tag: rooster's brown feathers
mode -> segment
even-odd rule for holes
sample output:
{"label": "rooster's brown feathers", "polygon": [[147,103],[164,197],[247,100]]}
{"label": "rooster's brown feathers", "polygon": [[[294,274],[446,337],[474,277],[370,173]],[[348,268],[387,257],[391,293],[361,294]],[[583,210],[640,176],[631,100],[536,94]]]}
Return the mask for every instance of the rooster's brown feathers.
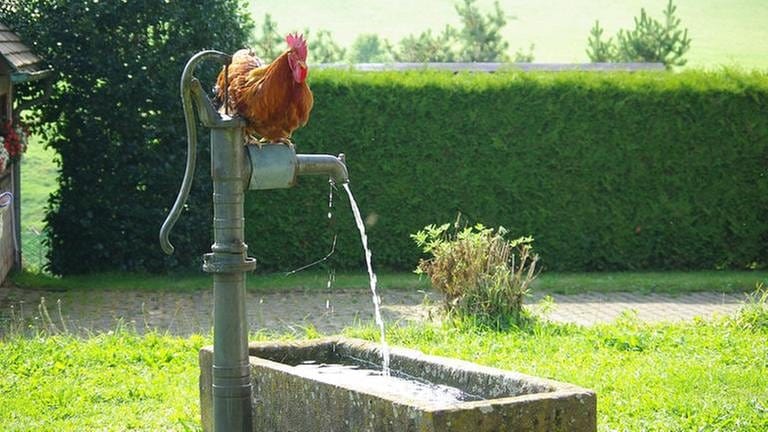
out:
{"label": "rooster's brown feathers", "polygon": [[[217,81],[217,99],[226,103],[229,110],[238,113],[246,122],[245,132],[249,136],[257,135],[269,141],[288,141],[293,131],[307,123],[313,104],[313,95],[305,80],[297,83],[289,61],[289,55],[296,55],[293,47],[283,53],[269,65],[265,65],[248,49],[239,50],[233,56],[225,76],[226,67],[219,75]],[[303,78],[306,78],[306,65],[302,60],[301,65],[305,68]],[[304,45],[304,58],[306,58],[306,45]]]}

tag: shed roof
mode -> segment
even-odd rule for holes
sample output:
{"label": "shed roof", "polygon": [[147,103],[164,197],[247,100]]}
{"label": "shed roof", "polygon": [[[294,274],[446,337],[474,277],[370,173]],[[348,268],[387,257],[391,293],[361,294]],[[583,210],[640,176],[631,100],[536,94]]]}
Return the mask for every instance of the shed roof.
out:
{"label": "shed roof", "polygon": [[42,78],[50,72],[46,67],[42,59],[32,52],[30,48],[22,42],[21,38],[4,24],[0,22],[0,57],[11,70],[11,74],[13,82],[22,82],[34,80]]}

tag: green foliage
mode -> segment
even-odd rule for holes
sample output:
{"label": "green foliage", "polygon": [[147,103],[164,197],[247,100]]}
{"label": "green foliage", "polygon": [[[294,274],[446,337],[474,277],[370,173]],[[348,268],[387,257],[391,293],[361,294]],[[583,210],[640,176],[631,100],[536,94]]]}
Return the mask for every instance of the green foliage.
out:
{"label": "green foliage", "polygon": [[[397,49],[390,47],[391,54],[395,61],[410,62],[501,62],[509,60],[507,53],[510,44],[504,40],[501,31],[507,22],[498,2],[494,2],[494,11],[484,15],[476,4],[476,0],[464,0],[463,4],[458,2],[455,7],[462,24],[459,30],[447,24],[439,34],[433,34],[430,29],[416,36],[411,34],[401,40]],[[519,50],[515,53],[513,60],[517,62],[533,62],[533,44],[527,51]]]}
{"label": "green foliage", "polygon": [[[768,265],[768,183],[763,162],[768,151],[768,82],[764,74],[735,72],[663,74],[514,73],[456,74],[431,72],[367,73],[314,70],[310,80],[316,103],[309,124],[294,134],[298,150],[307,153],[346,153],[354,191],[364,214],[377,269],[410,270],[423,256],[408,235],[437,220],[448,220],[458,212],[493,226],[505,225],[510,231],[536,233],[540,268],[564,271],[749,268]],[[207,164],[200,163],[189,204],[172,236],[178,252],[165,258],[157,246],[157,231],[177,193],[185,157],[184,127],[178,100],[178,77],[186,59],[201,47],[214,47],[231,52],[245,44],[235,38],[236,25],[216,26],[207,19],[236,13],[232,7],[213,15],[192,7],[170,6],[144,12],[99,3],[85,8],[55,8],[53,0],[40,4],[40,13],[65,15],[55,22],[42,22],[34,12],[3,15],[3,19],[24,35],[65,79],[42,107],[45,120],[59,120],[50,141],[62,158],[61,186],[49,215],[52,269],[59,273],[190,268],[210,246],[210,183]],[[295,189],[248,193],[246,229],[250,253],[259,260],[261,271],[292,270],[326,255],[337,232],[336,252],[328,263],[339,270],[362,270],[363,260],[358,235],[343,197],[335,199],[334,218],[327,219],[327,180],[302,177]],[[189,23],[193,17],[215,31],[203,33]],[[139,36],[137,23],[157,23]],[[75,34],[68,30],[81,21],[88,23]],[[207,147],[201,144],[200,161],[207,159]],[[88,18],[99,11],[99,23]],[[214,68],[203,79],[211,83]]]}
{"label": "green foliage", "polygon": [[[79,0],[17,0],[0,5],[0,19],[23,36],[57,73],[50,97],[39,105],[39,122],[51,126],[41,129],[44,140],[60,155],[59,188],[50,199],[46,218],[50,251],[50,269],[56,273],[78,273],[106,270],[158,270],[165,267],[190,267],[199,260],[200,251],[210,246],[209,231],[200,227],[210,226],[210,182],[204,169],[198,171],[189,204],[174,235],[178,253],[172,257],[164,257],[157,246],[157,231],[177,193],[186,157],[184,123],[179,102],[178,81],[186,59],[201,49],[212,47],[231,52],[245,45],[253,26],[240,0],[173,2],[90,2],[86,8]],[[200,75],[210,83],[218,67],[211,66]],[[206,160],[208,152],[203,148],[200,153],[201,160]]]}
{"label": "green foliage", "polygon": [[[262,22],[257,32],[257,36],[251,46],[256,55],[266,63],[270,62],[276,58],[286,49],[285,40],[285,34],[278,31],[278,23],[273,18],[271,14],[265,14]],[[345,50],[334,41],[331,32],[327,30],[312,31],[308,28],[305,28],[303,33],[305,37],[309,42],[309,50],[312,63],[332,63],[341,61],[345,55]]]}
{"label": "green foliage", "polygon": [[[506,18],[498,3],[494,3],[494,11],[484,15],[476,4],[476,0],[464,0],[463,3],[456,3],[455,8],[462,22],[462,27],[457,29],[447,24],[440,33],[434,34],[431,29],[416,35],[407,35],[395,47],[387,40],[373,33],[363,33],[358,35],[348,51],[334,41],[330,32],[325,30],[319,30],[313,40],[310,39],[310,30],[305,28],[305,34],[311,41],[310,46],[314,63],[336,63],[346,58],[350,63],[383,63],[391,61],[406,62],[498,62],[510,60],[506,52],[510,44],[502,38],[501,31],[506,24]],[[270,60],[277,56],[281,50],[282,38],[277,31],[277,24],[272,18],[270,14],[266,14],[254,48],[258,54],[266,60]],[[533,62],[533,44],[527,51],[518,50],[513,57],[516,62]]]}
{"label": "green foliage", "polygon": [[535,57],[534,52],[535,44],[530,44],[527,51],[521,48],[516,51],[512,60],[517,63],[529,63],[533,62]]}
{"label": "green foliage", "polygon": [[[447,24],[441,33],[433,34],[430,29],[418,35],[410,35],[403,38],[395,48],[385,39],[373,33],[364,33],[357,36],[348,52],[334,41],[330,32],[323,30],[318,31],[310,46],[314,63],[331,63],[338,62],[345,58],[352,63],[379,63],[391,61],[406,62],[501,62],[509,59],[506,52],[510,44],[502,38],[501,31],[506,24],[506,18],[498,3],[494,3],[494,12],[483,15],[476,4],[476,0],[465,0],[455,6],[462,22],[462,26],[459,30]],[[277,23],[266,13],[254,48],[260,56],[268,61],[279,55],[282,39],[277,30]],[[513,60],[521,62],[531,62],[533,58],[533,45],[527,51],[517,50]],[[306,28],[305,33],[309,39],[310,30]]]}
{"label": "green foliage", "polygon": [[312,60],[312,63],[333,63],[340,62],[345,58],[346,50],[338,45],[333,39],[331,32],[327,30],[320,30],[315,33],[306,28],[304,34],[309,43],[309,49]]}
{"label": "green foliage", "polygon": [[348,60],[352,63],[372,63],[385,62],[389,59],[387,51],[388,42],[375,34],[361,34],[354,41],[349,51]]}
{"label": "green foliage", "polygon": [[494,11],[485,15],[481,13],[475,4],[477,0],[463,0],[463,5],[459,3],[455,6],[463,25],[459,33],[459,37],[461,45],[460,54],[461,61],[482,62],[498,62],[507,60],[506,52],[510,44],[504,40],[501,34],[501,30],[507,23],[506,18],[497,0],[494,4]]}
{"label": "green foliage", "polygon": [[673,15],[677,7],[670,0],[664,12],[664,23],[660,22],[648,16],[642,8],[640,18],[635,18],[635,29],[631,31],[627,30],[620,30],[617,37],[618,54],[620,58],[632,61],[661,62],[668,67],[685,65],[686,60],[681,57],[689,50],[691,41],[687,29],[680,29],[681,20]]}
{"label": "green foliage", "polygon": [[603,40],[604,29],[600,25],[599,19],[597,20],[591,30],[588,42],[587,54],[591,62],[595,62],[599,63],[610,62],[616,59],[616,48],[613,39]]}
{"label": "green foliage", "polygon": [[734,321],[739,327],[759,331],[768,332],[768,289],[763,282],[757,284],[753,292],[748,295],[747,300],[740,310]]}
{"label": "green foliage", "polygon": [[392,55],[395,61],[402,62],[453,62],[457,61],[457,54],[454,48],[458,32],[452,27],[447,24],[441,33],[434,35],[431,30],[423,31],[419,36],[411,35],[404,38],[400,41],[398,50],[391,49]]}
{"label": "green foliage", "polygon": [[676,6],[669,0],[664,13],[664,23],[648,16],[643,7],[640,17],[634,19],[635,26],[633,30],[621,30],[617,33],[615,44],[611,38],[606,41],[601,40],[603,31],[597,20],[592,30],[588,42],[587,53],[591,61],[596,62],[614,61],[623,62],[657,62],[662,63],[668,68],[685,65],[687,61],[683,57],[690,48],[691,40],[688,36],[688,30],[680,28],[681,20],[675,16]]}
{"label": "green foliage", "polygon": [[[308,153],[346,154],[352,189],[364,215],[375,266],[380,269],[410,270],[424,255],[410,243],[409,235],[436,220],[450,220],[459,212],[488,226],[504,226],[511,232],[535,233],[540,268],[549,271],[677,270],[764,267],[768,262],[768,183],[764,163],[768,146],[768,76],[758,73],[715,72],[653,73],[535,73],[457,74],[423,71],[404,73],[366,73],[334,70],[314,72],[311,85],[316,97],[311,122],[294,135],[298,150]],[[287,190],[248,193],[246,234],[251,253],[259,260],[262,270],[290,270],[322,258],[330,250],[334,234],[338,234],[336,249],[328,264],[338,269],[363,269],[363,254],[345,197],[334,197],[334,217],[328,220],[327,180],[300,177],[298,187]]]}
{"label": "green foliage", "polygon": [[277,27],[277,23],[270,14],[265,14],[252,48],[259,58],[260,58],[266,63],[270,62],[279,56],[285,50],[285,41],[284,36],[279,33]]}
{"label": "green foliage", "polygon": [[415,242],[430,258],[419,262],[416,273],[428,275],[434,289],[443,294],[445,311],[460,317],[473,317],[483,322],[503,327],[510,323],[517,323],[522,315],[523,299],[529,292],[530,284],[536,278],[535,268],[538,257],[532,253],[532,237],[520,237],[511,241],[504,238],[507,232],[502,226],[496,230],[479,224],[462,228],[458,219],[451,230],[449,223],[439,226],[429,225],[411,236]]}
{"label": "green foliage", "polygon": [[[417,34],[426,29],[441,30],[446,23],[458,23],[453,5],[457,0],[423,0],[416,2],[385,2],[378,0],[358,0],[353,7],[349,7],[349,0],[297,0],[289,2],[284,0],[261,0],[250,2],[253,16],[260,16],[267,10],[280,22],[297,22],[317,28],[331,29],[342,46],[348,46],[359,33],[387,34],[389,39],[396,43],[410,34]],[[524,48],[535,40],[537,51],[543,52],[550,61],[589,61],[584,52],[589,26],[597,17],[606,29],[631,28],[633,17],[643,5],[649,12],[662,11],[666,0],[641,1],[549,0],[545,3],[539,0],[500,0],[500,4],[507,14],[508,24],[502,32],[513,48],[519,46]],[[723,0],[675,0],[686,25],[695,37],[695,48],[686,54],[687,63],[685,67],[716,69],[725,65],[765,71],[768,67],[768,44],[758,42],[767,40],[764,23],[768,23],[768,8],[764,0],[743,0],[728,2],[725,8]],[[493,0],[484,0],[477,2],[489,11]],[[374,15],[376,19],[359,19]],[[586,23],[582,17],[593,17]]]}

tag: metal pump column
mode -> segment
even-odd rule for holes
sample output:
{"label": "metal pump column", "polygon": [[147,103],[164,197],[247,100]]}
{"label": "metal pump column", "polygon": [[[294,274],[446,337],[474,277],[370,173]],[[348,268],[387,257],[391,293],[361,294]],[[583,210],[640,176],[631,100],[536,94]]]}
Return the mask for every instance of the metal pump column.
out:
{"label": "metal pump column", "polygon": [[203,51],[191,57],[182,73],[181,92],[187,129],[188,153],[185,173],[180,192],[160,232],[160,242],[164,253],[171,254],[174,249],[169,240],[170,232],[185,204],[191,185],[195,167],[197,137],[193,102],[202,125],[211,129],[211,172],[213,183],[214,225],[214,242],[211,253],[204,255],[203,270],[213,274],[214,316],[214,343],[212,381],[213,411],[213,432],[252,432],[251,386],[247,336],[248,328],[245,304],[245,273],[255,269],[255,259],[247,257],[247,247],[244,241],[244,189],[261,190],[292,187],[299,175],[326,175],[336,182],[345,183],[349,181],[343,154],[338,156],[296,154],[293,146],[278,145],[244,145],[242,119],[223,116],[215,111],[200,83],[193,75],[195,67],[207,57],[227,65],[232,57],[217,51]]}
{"label": "metal pump column", "polygon": [[196,105],[198,115],[204,126],[211,128],[211,173],[213,181],[214,223],[214,242],[212,252],[204,256],[203,270],[213,274],[214,314],[214,354],[212,375],[213,381],[213,420],[215,432],[248,432],[252,431],[250,373],[247,338],[248,327],[245,310],[245,273],[255,269],[255,260],[247,256],[247,247],[244,242],[244,190],[250,177],[250,164],[245,161],[242,132],[243,122],[239,119],[220,116],[213,108],[199,81],[193,77],[195,66],[206,58],[213,58],[227,65],[231,59],[229,55],[215,51],[205,51],[191,57],[182,75],[181,90],[188,136],[188,154],[186,170],[180,193],[160,232],[161,247],[168,255],[174,251],[169,239],[170,231],[178,218],[188,195],[194,172],[197,136],[192,103]]}
{"label": "metal pump column", "polygon": [[239,124],[232,127],[213,128],[211,132],[211,170],[213,182],[214,240],[211,253],[204,255],[203,271],[213,273],[214,325],[213,394],[214,432],[235,431],[251,431],[251,386],[247,336],[248,328],[245,304],[245,273],[255,269],[255,259],[247,258],[247,247],[244,241],[244,185],[249,177],[244,173],[242,128]]}

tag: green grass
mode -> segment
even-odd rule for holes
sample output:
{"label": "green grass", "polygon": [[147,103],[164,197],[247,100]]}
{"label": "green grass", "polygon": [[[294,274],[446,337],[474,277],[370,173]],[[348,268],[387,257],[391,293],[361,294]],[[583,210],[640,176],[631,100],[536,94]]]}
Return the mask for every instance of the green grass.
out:
{"label": "green grass", "polygon": [[[698,271],[694,272],[668,272],[578,273],[572,274],[544,273],[533,284],[534,292],[573,294],[588,292],[627,292],[680,294],[703,291],[729,293],[751,291],[759,282],[768,285],[768,271]],[[209,289],[212,285],[212,278],[204,273],[185,275],[157,275],[122,273],[95,274],[78,276],[55,277],[35,272],[20,272],[11,277],[12,283],[23,288],[68,291],[114,290],[175,291],[179,292]],[[323,290],[327,288],[328,273],[308,271],[289,276],[281,274],[261,275],[248,275],[247,286],[249,290],[265,292],[283,290]],[[382,273],[378,275],[378,286],[385,289],[431,290],[428,279],[409,273]],[[368,289],[368,277],[362,270],[358,273],[335,274],[332,289]]]}
{"label": "green grass", "polygon": [[[627,0],[621,1],[595,0],[499,0],[500,5],[509,18],[503,33],[513,51],[535,44],[535,62],[588,62],[585,51],[590,29],[598,18],[608,35],[614,35],[618,29],[633,27],[633,17],[638,16],[642,6],[655,18],[661,19],[667,0]],[[289,2],[278,0],[251,0],[250,12],[259,24],[265,13],[270,13],[277,22],[280,33],[307,28],[314,30],[328,29],[342,46],[349,47],[357,35],[364,33],[377,33],[395,43],[408,34],[419,33],[427,29],[439,30],[446,24],[458,25],[458,18],[453,6],[458,0],[388,1],[366,1],[330,0],[321,2],[316,0],[296,0]],[[689,66],[712,68],[724,65],[768,69],[768,2],[761,0],[676,0],[677,15],[688,30],[693,43],[688,54]],[[493,0],[478,0],[483,11],[491,11]]]}
{"label": "green grass", "polygon": [[586,292],[608,292],[625,291],[639,293],[656,293],[679,294],[694,292],[718,292],[727,293],[746,292],[753,289],[760,283],[768,285],[768,271],[693,271],[691,272],[660,272],[586,273],[550,273],[542,274],[539,280],[535,282],[534,289],[548,292],[564,294],[574,294]]}
{"label": "green grass", "polygon": [[[73,290],[84,291],[109,289],[110,290],[171,291],[180,292],[210,289],[212,285],[212,276],[203,273],[172,275],[165,276],[144,274],[120,273],[94,274],[78,276],[55,277],[35,272],[21,272],[11,276],[11,280],[15,285],[23,288],[65,291]],[[317,272],[304,272],[289,276],[282,274],[256,275],[247,275],[247,290],[260,291],[266,292],[284,290],[327,290],[328,274]],[[418,275],[407,273],[382,273],[377,275],[379,287],[397,289],[429,289],[428,281],[419,279]],[[358,274],[335,274],[331,289],[368,289],[368,276],[363,270]]]}
{"label": "green grass", "polygon": [[[567,382],[595,390],[598,396],[598,424],[601,431],[768,431],[768,346],[765,342],[768,335],[765,318],[768,310],[762,306],[763,326],[758,331],[744,330],[737,321],[713,323],[698,322],[683,324],[644,325],[628,317],[615,324],[585,328],[567,325],[537,324],[523,330],[508,332],[483,331],[475,329],[440,328],[424,325],[389,330],[388,336],[390,344],[406,346],[436,355],[458,358],[482,364]],[[350,329],[346,334],[375,341],[378,331],[374,327]]]}
{"label": "green grass", "polygon": [[45,225],[44,221],[45,211],[49,195],[57,189],[57,167],[54,159],[56,154],[53,149],[45,148],[39,137],[32,135],[30,139],[28,149],[21,161],[21,208],[22,230],[22,244],[23,258],[25,267],[40,270],[45,262],[46,249],[42,242],[43,238],[42,231]]}
{"label": "green grass", "polygon": [[[599,431],[762,431],[768,429],[768,319],[768,310],[764,303],[752,306],[763,321],[735,319],[709,323],[646,325],[626,318],[614,324],[585,328],[578,326],[535,323],[526,328],[505,332],[486,331],[472,326],[447,327],[424,325],[387,329],[390,344],[572,383],[597,391]],[[82,339],[67,335],[12,336],[0,342],[0,431],[147,430],[199,431],[197,351],[211,341],[210,336],[173,337],[154,333],[141,337],[132,332],[119,330]],[[378,330],[371,327],[347,328],[346,335],[373,340],[378,339]],[[261,333],[252,339],[266,339]]]}
{"label": "green grass", "polygon": [[195,400],[197,389],[196,368],[197,350],[209,341],[199,335],[184,339],[152,334],[142,338],[134,333],[119,332],[104,334],[82,340],[69,335],[35,338],[16,338],[0,342],[0,407],[0,429],[7,431],[25,431],[29,430],[52,431],[197,430],[199,407]]}
{"label": "green grass", "polygon": [[21,196],[22,216],[25,230],[32,228],[39,231],[44,228],[44,215],[48,197],[57,187],[56,179],[57,173],[57,167],[54,161],[55,151],[49,148],[45,148],[39,137],[32,135],[30,140],[27,151],[21,161]]}

